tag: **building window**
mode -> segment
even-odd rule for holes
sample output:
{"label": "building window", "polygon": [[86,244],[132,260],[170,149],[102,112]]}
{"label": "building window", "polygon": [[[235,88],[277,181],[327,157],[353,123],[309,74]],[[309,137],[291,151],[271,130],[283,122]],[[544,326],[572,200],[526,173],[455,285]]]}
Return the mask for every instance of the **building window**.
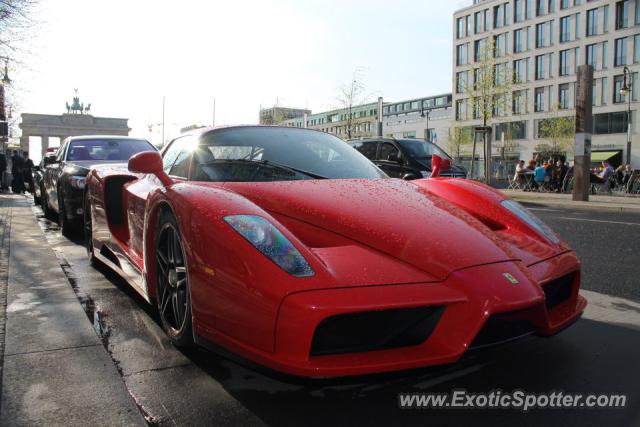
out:
{"label": "building window", "polygon": [[468,43],[463,43],[465,44],[458,45],[456,48],[456,65],[461,66],[459,65],[464,65],[468,64]]}
{"label": "building window", "polygon": [[514,31],[514,44],[513,49],[514,53],[519,53],[523,51],[523,45],[522,41],[523,35],[523,29],[518,29]]}
{"label": "building window", "polygon": [[600,114],[594,114],[594,125],[593,134],[604,134],[623,133],[627,132],[627,111],[622,111],[620,112],[616,112]]}
{"label": "building window", "polygon": [[546,78],[545,67],[545,55],[539,55],[536,58],[535,80],[540,80]]}
{"label": "building window", "polygon": [[464,18],[462,17],[458,18],[457,17],[457,22],[456,29],[457,27],[456,35],[458,39],[462,38],[465,36],[464,33]]}
{"label": "building window", "polygon": [[546,0],[536,0],[536,16],[541,16],[545,15],[545,6]]}
{"label": "building window", "polygon": [[526,113],[526,99],[525,90],[518,91],[514,91],[512,95],[512,111],[514,115]]}
{"label": "building window", "polygon": [[543,112],[544,110],[544,88],[535,88],[535,96],[534,111],[537,112]]}
{"label": "building window", "polygon": [[565,16],[567,17],[562,17],[560,20],[560,42],[566,42],[570,40],[570,26],[571,16]]}
{"label": "building window", "polygon": [[628,28],[629,24],[629,0],[625,0],[623,1],[618,1],[616,4],[616,29]]}
{"label": "building window", "polygon": [[524,19],[524,15],[523,12],[524,12],[523,3],[524,0],[514,0],[514,23],[516,23],[520,22]]}
{"label": "building window", "polygon": [[[634,63],[639,63],[640,61],[640,34],[638,34],[634,36],[634,54],[633,58]],[[640,1],[636,2],[640,5]]]}
{"label": "building window", "polygon": [[484,18],[483,13],[484,12],[481,11],[474,13],[474,28],[475,34],[478,34],[484,32]]}
{"label": "building window", "polygon": [[456,121],[466,120],[465,114],[464,103],[467,100],[456,100],[456,108],[455,112],[456,116]]}
{"label": "building window", "polygon": [[513,82],[516,83],[523,83],[525,80],[525,62],[524,58],[519,60],[515,60],[513,63]]}
{"label": "building window", "polygon": [[460,72],[456,73],[456,93],[463,93],[466,91],[466,87],[467,83],[466,83],[468,71],[463,71],[465,72]]}
{"label": "building window", "polygon": [[587,23],[586,36],[593,36],[598,34],[598,8],[587,10]]}
{"label": "building window", "polygon": [[586,60],[585,64],[587,65],[591,65],[595,70],[596,66],[596,44],[591,44],[586,46]]}
{"label": "building window", "polygon": [[559,71],[559,75],[561,76],[565,76],[570,74],[571,73],[569,60],[570,62],[570,50],[563,50],[561,51],[560,52]]}
{"label": "building window", "polygon": [[555,10],[555,0],[548,0],[548,7],[547,12],[550,14],[554,12]]}
{"label": "building window", "polygon": [[495,29],[504,26],[504,13],[505,15],[504,5],[497,5],[499,6],[494,6],[493,10],[494,16],[493,28]]}
{"label": "building window", "polygon": [[621,38],[615,40],[615,47],[614,66],[618,67],[619,66],[623,66],[627,64],[627,37]]}
{"label": "building window", "polygon": [[569,97],[569,84],[560,84],[559,86],[558,97],[558,107],[561,109],[566,109],[570,108]]}
{"label": "building window", "polygon": [[536,25],[536,48],[541,48],[546,47],[546,27],[545,23],[541,23]]}
{"label": "building window", "polygon": [[560,5],[560,9],[566,9],[570,7],[570,3],[569,0],[561,0]]}
{"label": "building window", "polygon": [[626,101],[626,96],[622,95],[620,92],[623,86],[624,82],[624,78],[623,74],[618,76],[614,76],[614,88],[613,86],[614,91],[613,95],[614,103],[625,103]]}
{"label": "building window", "polygon": [[486,39],[479,39],[481,40],[476,40],[474,43],[474,61],[477,62],[481,62],[483,58],[482,57],[487,54],[485,47],[486,45]]}

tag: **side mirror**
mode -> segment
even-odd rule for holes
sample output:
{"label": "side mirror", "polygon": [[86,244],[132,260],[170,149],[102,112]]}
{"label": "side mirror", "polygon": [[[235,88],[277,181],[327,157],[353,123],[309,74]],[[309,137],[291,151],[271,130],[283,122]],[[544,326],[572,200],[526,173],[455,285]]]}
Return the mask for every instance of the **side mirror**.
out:
{"label": "side mirror", "polygon": [[136,154],[129,159],[128,164],[128,170],[134,173],[149,174],[153,174],[161,181],[163,185],[168,186],[172,184],[173,182],[169,176],[164,172],[162,159],[159,153],[155,151],[145,151]]}
{"label": "side mirror", "polygon": [[45,156],[43,160],[44,166],[52,164],[57,163],[56,161],[56,157],[54,156]]}

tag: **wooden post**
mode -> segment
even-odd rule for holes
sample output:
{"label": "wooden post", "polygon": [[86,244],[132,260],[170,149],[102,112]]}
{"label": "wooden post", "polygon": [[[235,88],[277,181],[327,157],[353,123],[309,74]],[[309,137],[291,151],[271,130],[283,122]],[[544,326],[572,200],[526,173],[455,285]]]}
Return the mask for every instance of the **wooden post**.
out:
{"label": "wooden post", "polygon": [[574,180],[572,197],[574,201],[589,201],[590,179],[591,151],[591,142],[593,125],[592,116],[592,101],[593,67],[589,65],[579,65],[577,72],[576,97],[576,122],[573,176]]}

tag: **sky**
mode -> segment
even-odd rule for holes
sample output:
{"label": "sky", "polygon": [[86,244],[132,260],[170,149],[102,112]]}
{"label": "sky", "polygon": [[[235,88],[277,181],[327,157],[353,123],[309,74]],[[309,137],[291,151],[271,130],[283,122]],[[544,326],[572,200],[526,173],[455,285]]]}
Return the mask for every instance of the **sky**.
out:
{"label": "sky", "polygon": [[26,43],[28,53],[22,54],[21,63],[10,64],[18,112],[57,114],[65,112],[65,102],[71,103],[75,87],[84,105],[90,102],[92,115],[128,118],[132,136],[146,137],[159,144],[159,133],[149,134],[149,125],[162,123],[162,100],[165,96],[165,120],[168,137],[174,136],[180,126],[212,123],[214,98],[216,125],[257,123],[259,108],[276,105],[308,108],[316,112],[338,107],[339,87],[350,83],[357,69],[369,100],[382,96],[391,101],[451,92],[453,12],[472,1],[400,0],[300,0],[155,1],[137,0],[42,0],[34,16],[38,23],[30,33]]}

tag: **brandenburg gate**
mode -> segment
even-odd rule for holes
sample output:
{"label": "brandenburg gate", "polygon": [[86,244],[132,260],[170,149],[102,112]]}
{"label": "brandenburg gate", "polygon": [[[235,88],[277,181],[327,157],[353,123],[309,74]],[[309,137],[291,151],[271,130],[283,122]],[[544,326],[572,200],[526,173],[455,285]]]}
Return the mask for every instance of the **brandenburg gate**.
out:
{"label": "brandenburg gate", "polygon": [[59,137],[61,145],[65,138],[72,136],[91,135],[117,135],[128,136],[130,129],[128,125],[128,119],[117,118],[95,117],[90,114],[91,103],[86,106],[80,102],[75,89],[76,94],[71,105],[66,104],[67,113],[60,115],[53,115],[25,113],[21,114],[21,122],[19,126],[22,132],[20,139],[20,144],[22,151],[29,151],[29,136],[41,137],[42,153],[43,157],[49,147],[49,137]]}

